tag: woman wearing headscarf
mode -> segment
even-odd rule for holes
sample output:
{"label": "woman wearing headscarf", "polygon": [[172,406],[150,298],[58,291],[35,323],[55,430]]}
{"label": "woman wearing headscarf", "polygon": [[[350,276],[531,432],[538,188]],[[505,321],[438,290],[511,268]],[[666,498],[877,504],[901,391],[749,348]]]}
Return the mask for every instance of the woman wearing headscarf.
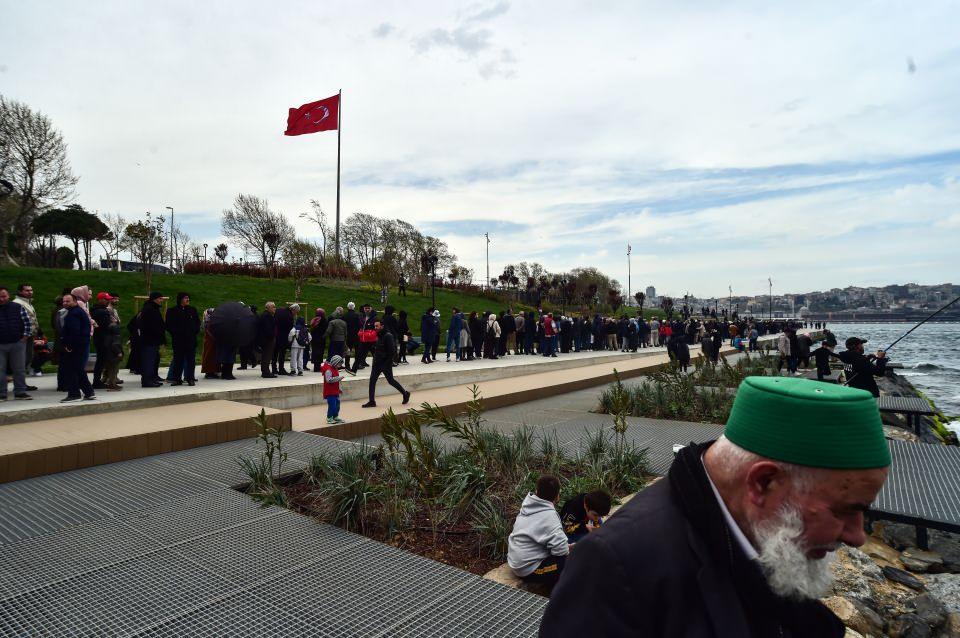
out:
{"label": "woman wearing headscarf", "polygon": [[487,317],[485,338],[484,339],[484,356],[488,359],[497,359],[497,347],[501,332],[500,326],[497,320],[497,314],[490,312]]}

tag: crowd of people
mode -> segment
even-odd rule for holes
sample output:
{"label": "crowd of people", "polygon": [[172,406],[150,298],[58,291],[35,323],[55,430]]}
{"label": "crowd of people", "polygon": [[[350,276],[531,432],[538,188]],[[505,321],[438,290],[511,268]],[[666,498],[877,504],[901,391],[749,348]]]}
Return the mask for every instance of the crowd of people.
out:
{"label": "crowd of people", "polygon": [[[809,338],[798,334],[795,325],[782,320],[759,320],[708,316],[703,318],[645,318],[641,315],[559,314],[542,310],[464,311],[454,306],[445,322],[439,309],[428,308],[415,324],[406,311],[387,305],[380,312],[367,302],[358,308],[352,301],[329,312],[319,307],[307,318],[298,304],[266,303],[261,312],[254,306],[243,306],[255,327],[252,336],[242,343],[217,338],[215,308],[198,311],[185,291],[171,299],[153,291],[135,314],[121,323],[119,294],[103,291],[94,294],[87,285],[63,290],[51,307],[49,340],[33,304],[33,287],[22,283],[13,297],[7,289],[0,289],[0,364],[13,371],[14,398],[28,400],[36,387],[26,384],[27,369],[37,377],[48,360],[57,364],[57,390],[67,393],[62,402],[96,399],[96,390],[121,391],[120,367],[140,376],[142,388],[197,384],[196,358],[200,343],[200,372],[205,379],[234,380],[234,370],[258,369],[264,378],[324,371],[324,365],[339,357],[339,368],[352,375],[364,368],[371,367],[368,408],[375,406],[375,385],[382,375],[408,402],[410,394],[393,378],[393,367],[410,363],[407,356],[420,350],[422,364],[437,362],[441,350],[448,361],[467,361],[519,355],[553,357],[569,352],[598,351],[634,352],[644,348],[663,346],[684,369],[690,362],[690,345],[700,344],[706,356],[716,361],[726,341],[741,349],[757,350],[760,336],[781,333],[778,346],[789,372],[808,363],[811,353]],[[173,353],[164,377],[160,372],[160,351],[168,343]],[[91,352],[96,354],[91,378],[86,375]],[[129,340],[124,342],[121,327],[125,324]]]}

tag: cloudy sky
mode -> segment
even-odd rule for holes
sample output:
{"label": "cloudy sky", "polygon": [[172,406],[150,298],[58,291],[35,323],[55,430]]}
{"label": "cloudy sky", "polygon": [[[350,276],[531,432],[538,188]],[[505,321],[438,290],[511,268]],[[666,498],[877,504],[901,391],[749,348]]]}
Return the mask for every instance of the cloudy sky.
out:
{"label": "cloudy sky", "polygon": [[632,289],[653,284],[663,293],[707,295],[765,293],[768,275],[780,291],[803,291],[855,284],[960,282],[960,43],[960,6],[955,2],[730,3],[714,2],[386,2],[118,1],[74,2],[2,0],[0,27],[0,92],[49,114],[69,142],[79,202],[91,209],[134,216],[172,206],[186,231],[201,241],[218,241],[220,212],[241,192],[265,197],[307,236],[315,232],[296,216],[316,198],[332,216],[335,208],[336,132],[285,138],[286,109],[342,91],[342,215],[357,211],[408,220],[448,242],[462,262],[485,275],[484,232],[489,232],[491,275],[511,261],[537,260],[552,270],[594,265],[627,283],[626,244],[632,243]]}

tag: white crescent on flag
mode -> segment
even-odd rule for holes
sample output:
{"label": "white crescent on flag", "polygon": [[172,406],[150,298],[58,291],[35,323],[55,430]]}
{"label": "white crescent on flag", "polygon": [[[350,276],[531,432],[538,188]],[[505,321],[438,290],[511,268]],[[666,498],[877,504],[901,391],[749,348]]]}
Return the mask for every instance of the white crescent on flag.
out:
{"label": "white crescent on flag", "polygon": [[[321,105],[304,114],[304,117],[310,120],[312,124],[319,124],[329,117],[330,113],[329,108]],[[318,110],[322,110],[322,114],[318,119],[314,120],[315,114]]]}

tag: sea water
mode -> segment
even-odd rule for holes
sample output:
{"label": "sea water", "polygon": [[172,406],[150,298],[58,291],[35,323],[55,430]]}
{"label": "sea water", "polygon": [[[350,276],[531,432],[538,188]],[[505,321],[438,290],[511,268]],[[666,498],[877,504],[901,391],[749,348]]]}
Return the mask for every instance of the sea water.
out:
{"label": "sea water", "polygon": [[[938,323],[928,322],[917,329],[893,347],[888,353],[889,361],[903,363],[904,369],[895,371],[904,377],[936,403],[937,407],[948,416],[960,418],[960,323]],[[865,353],[873,353],[888,346],[916,324],[908,323],[828,323],[828,328],[836,335],[838,342],[837,352],[843,351],[846,338],[853,336],[864,338],[870,342],[864,346]]]}

